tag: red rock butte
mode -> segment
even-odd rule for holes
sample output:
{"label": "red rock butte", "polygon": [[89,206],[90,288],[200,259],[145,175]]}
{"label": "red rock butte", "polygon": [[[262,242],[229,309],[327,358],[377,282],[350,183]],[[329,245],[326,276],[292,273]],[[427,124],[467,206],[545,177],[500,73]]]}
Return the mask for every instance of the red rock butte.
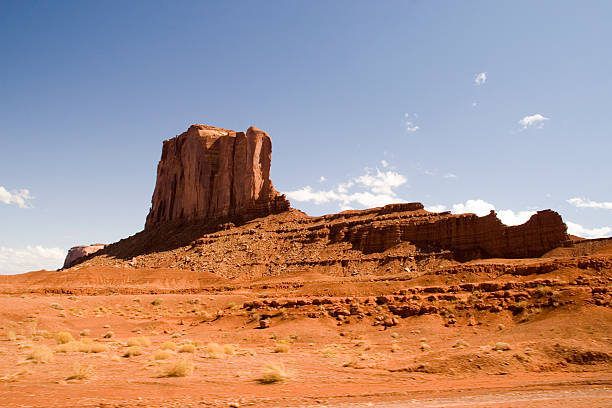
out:
{"label": "red rock butte", "polygon": [[[251,126],[246,133],[203,125],[191,125],[187,131],[169,140],[164,141],[151,208],[143,231],[109,246],[82,259],[94,258],[91,264],[120,265],[124,262],[136,267],[173,267],[212,272],[224,277],[277,275],[288,272],[314,268],[320,273],[348,276],[358,269],[375,274],[389,272],[391,257],[404,267],[443,258],[459,262],[482,258],[515,258],[538,257],[553,249],[570,244],[567,228],[559,214],[550,210],[538,211],[523,225],[505,226],[493,212],[483,218],[472,214],[433,213],[426,211],[421,203],[399,203],[366,210],[350,211],[319,217],[310,217],[300,211],[292,209],[285,197],[274,189],[270,176],[272,143],[267,133]],[[71,258],[70,265],[80,262]]]}
{"label": "red rock butte", "polygon": [[147,217],[145,229],[149,229],[167,221],[182,221],[205,220],[212,222],[225,220],[244,221],[288,210],[290,205],[284,196],[275,190],[270,179],[271,153],[271,140],[267,133],[251,126],[246,133],[203,125],[196,124],[189,127],[186,132],[163,143],[162,156],[157,169],[157,178],[150,211]]}

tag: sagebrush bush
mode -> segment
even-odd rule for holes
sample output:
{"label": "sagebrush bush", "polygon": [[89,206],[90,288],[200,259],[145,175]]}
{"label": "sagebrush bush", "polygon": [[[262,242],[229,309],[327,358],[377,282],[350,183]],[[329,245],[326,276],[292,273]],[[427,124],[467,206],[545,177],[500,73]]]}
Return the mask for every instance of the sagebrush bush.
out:
{"label": "sagebrush bush", "polygon": [[82,380],[90,378],[93,374],[93,367],[89,365],[85,365],[78,362],[74,362],[72,373],[65,380]]}
{"label": "sagebrush bush", "polygon": [[262,375],[258,380],[261,383],[266,384],[270,384],[284,381],[290,378],[289,374],[282,363],[268,362],[264,368]]}
{"label": "sagebrush bush", "polygon": [[124,352],[123,357],[129,358],[132,357],[142,355],[142,351],[140,347],[138,346],[130,346],[132,347],[128,347]]}
{"label": "sagebrush bush", "polygon": [[58,344],[62,344],[70,342],[74,340],[74,339],[71,333],[69,332],[64,332],[58,332],[56,335],[56,340]]}
{"label": "sagebrush bush", "polygon": [[137,337],[133,337],[128,339],[127,341],[127,345],[130,346],[138,346],[147,347],[151,345],[151,341],[148,337],[144,336],[141,336]]}
{"label": "sagebrush bush", "polygon": [[155,350],[157,351],[153,352],[151,356],[152,356],[153,360],[165,360],[171,358],[174,354],[171,352],[167,350]]}
{"label": "sagebrush bush", "polygon": [[175,351],[178,347],[178,345],[174,342],[170,341],[166,341],[160,345],[160,349],[165,350],[170,350]]}
{"label": "sagebrush bush", "polygon": [[188,376],[192,374],[194,370],[194,366],[192,361],[187,359],[179,359],[169,363],[162,368],[162,376],[167,377],[183,377]]}
{"label": "sagebrush bush", "polygon": [[288,343],[282,342],[276,344],[274,350],[275,353],[288,353],[290,350],[290,346]]}
{"label": "sagebrush bush", "polygon": [[45,363],[50,362],[53,358],[53,352],[48,346],[44,345],[39,345],[41,346],[36,346],[31,349],[27,356],[27,359],[36,363]]}
{"label": "sagebrush bush", "polygon": [[196,349],[196,346],[192,344],[188,343],[189,344],[184,344],[179,348],[178,352],[181,353],[195,353]]}

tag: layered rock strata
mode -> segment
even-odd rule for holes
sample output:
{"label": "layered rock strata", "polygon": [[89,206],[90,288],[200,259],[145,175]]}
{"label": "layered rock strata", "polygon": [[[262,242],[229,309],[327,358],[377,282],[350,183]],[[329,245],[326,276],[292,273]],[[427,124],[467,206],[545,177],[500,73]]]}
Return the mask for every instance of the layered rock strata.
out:
{"label": "layered rock strata", "polygon": [[186,132],[174,138],[164,141],[161,159],[158,165],[156,185],[152,199],[152,206],[146,220],[145,229],[149,229],[165,222],[180,220],[184,221],[203,220],[212,222],[231,221],[244,221],[288,210],[290,205],[284,196],[275,190],[270,179],[271,151],[271,140],[267,133],[251,126],[246,133],[202,125],[192,125]]}

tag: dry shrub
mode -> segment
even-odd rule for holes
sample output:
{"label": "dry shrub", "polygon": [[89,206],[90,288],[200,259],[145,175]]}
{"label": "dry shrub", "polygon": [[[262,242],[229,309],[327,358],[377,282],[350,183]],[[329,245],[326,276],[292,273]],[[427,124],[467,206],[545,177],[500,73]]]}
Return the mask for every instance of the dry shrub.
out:
{"label": "dry shrub", "polygon": [[57,303],[54,303],[50,304],[50,307],[57,310],[63,310],[64,308],[61,304]]}
{"label": "dry shrub", "polygon": [[65,380],[82,380],[87,379],[92,377],[94,369],[91,365],[80,364],[79,362],[74,362],[72,373]]}
{"label": "dry shrub", "polygon": [[263,384],[270,384],[284,381],[290,378],[289,374],[282,363],[268,362],[265,367],[263,371],[262,376],[257,380]]}
{"label": "dry shrub", "polygon": [[223,346],[223,350],[224,354],[230,355],[234,355],[236,351],[234,346],[230,344],[226,344],[224,345]]}
{"label": "dry shrub", "polygon": [[493,350],[498,351],[507,351],[511,349],[510,345],[508,343],[502,342],[497,342],[493,348]]}
{"label": "dry shrub", "polygon": [[154,299],[151,303],[154,306],[158,306],[162,304],[163,302],[163,300],[159,298]]}
{"label": "dry shrub", "polygon": [[151,345],[151,341],[148,337],[144,336],[141,336],[137,337],[133,337],[128,339],[127,341],[127,345],[131,347],[136,346],[147,347]]}
{"label": "dry shrub", "polygon": [[196,349],[196,346],[192,344],[188,343],[189,344],[184,344],[179,348],[178,352],[181,353],[195,353]]}
{"label": "dry shrub", "polygon": [[174,342],[170,341],[166,341],[160,345],[160,349],[163,350],[170,350],[175,351],[178,347],[178,345]]}
{"label": "dry shrub", "polygon": [[104,338],[112,338],[114,336],[114,332],[110,331],[109,331],[102,336]]}
{"label": "dry shrub", "polygon": [[69,342],[74,341],[74,339],[71,333],[67,332],[59,332],[56,334],[56,338],[57,344],[64,344]]}
{"label": "dry shrub", "polygon": [[192,374],[194,369],[193,361],[186,359],[179,359],[171,362],[163,367],[161,376],[166,377],[183,377],[188,376]]}
{"label": "dry shrub", "polygon": [[69,342],[60,344],[55,348],[55,352],[58,353],[63,353],[74,352],[79,351],[82,343],[75,341],[71,341]]}
{"label": "dry shrub", "polygon": [[33,347],[30,351],[27,356],[27,360],[37,363],[45,363],[50,362],[53,358],[53,352],[47,345],[43,345]]}
{"label": "dry shrub", "polygon": [[17,336],[15,332],[11,330],[7,332],[6,337],[8,341],[15,341],[17,338]]}
{"label": "dry shrub", "polygon": [[461,339],[459,339],[453,346],[453,348],[465,348],[469,347],[469,344],[463,340]]}
{"label": "dry shrub", "polygon": [[420,344],[420,348],[423,352],[424,351],[431,349],[431,348],[427,343],[423,342]]}
{"label": "dry shrub", "polygon": [[86,329],[82,330],[80,333],[79,332],[80,336],[89,336],[90,334],[90,329]]}
{"label": "dry shrub", "polygon": [[173,356],[174,354],[171,352],[167,350],[158,350],[154,352],[153,351],[152,356],[153,360],[166,360]]}
{"label": "dry shrub", "polygon": [[397,343],[393,343],[391,347],[391,352],[396,353],[394,352],[398,352],[402,349],[401,348]]}
{"label": "dry shrub", "polygon": [[290,350],[290,344],[289,344],[285,342],[279,342],[281,343],[277,343],[274,349],[274,352],[277,353],[288,353]]}
{"label": "dry shrub", "polygon": [[123,357],[129,358],[132,357],[142,355],[142,351],[140,347],[138,346],[130,346],[132,347],[128,347],[124,352]]}

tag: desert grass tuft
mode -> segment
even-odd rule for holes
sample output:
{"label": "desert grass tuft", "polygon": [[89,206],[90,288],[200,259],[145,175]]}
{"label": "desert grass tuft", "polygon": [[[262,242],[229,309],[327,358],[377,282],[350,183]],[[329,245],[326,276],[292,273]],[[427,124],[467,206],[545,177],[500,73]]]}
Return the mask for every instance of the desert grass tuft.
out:
{"label": "desert grass tuft", "polygon": [[93,374],[93,367],[89,365],[82,364],[78,362],[74,362],[72,373],[65,380],[82,380],[91,378]]}
{"label": "desert grass tuft", "polygon": [[160,345],[160,349],[165,350],[170,350],[174,351],[177,350],[178,346],[175,342],[170,341],[166,341]]}
{"label": "desert grass tuft", "polygon": [[257,381],[263,384],[270,384],[284,381],[290,378],[289,374],[282,363],[268,362],[264,368],[262,375]]}
{"label": "desert grass tuft", "polygon": [[280,342],[275,345],[274,352],[277,353],[288,353],[290,350],[290,344],[285,342]]}
{"label": "desert grass tuft", "polygon": [[6,339],[9,341],[15,341],[17,338],[17,336],[15,332],[11,330],[6,333]]}
{"label": "desert grass tuft", "polygon": [[194,366],[192,361],[187,359],[179,359],[171,362],[163,367],[162,366],[162,371],[161,376],[166,377],[183,377],[188,376],[192,374],[194,370]]}
{"label": "desert grass tuft", "polygon": [[167,350],[155,350],[157,351],[153,352],[151,356],[153,360],[166,360],[170,358],[175,354]]}
{"label": "desert grass tuft", "polygon": [[123,357],[128,358],[136,356],[142,355],[142,351],[140,347],[138,346],[130,346],[132,347],[128,347],[124,352]]}
{"label": "desert grass tuft", "polygon": [[57,344],[64,344],[70,342],[75,340],[70,332],[59,332],[56,334],[56,338]]}
{"label": "desert grass tuft", "polygon": [[195,353],[196,349],[196,346],[193,344],[189,343],[187,344],[183,344],[178,350],[179,353]]}
{"label": "desert grass tuft", "polygon": [[137,337],[133,337],[128,339],[127,341],[127,345],[131,347],[134,346],[148,347],[151,345],[151,341],[148,337],[144,336],[141,336]]}
{"label": "desert grass tuft", "polygon": [[36,346],[31,349],[27,356],[27,360],[37,363],[45,363],[50,362],[53,358],[53,352],[48,346],[44,345],[39,345],[41,346]]}

